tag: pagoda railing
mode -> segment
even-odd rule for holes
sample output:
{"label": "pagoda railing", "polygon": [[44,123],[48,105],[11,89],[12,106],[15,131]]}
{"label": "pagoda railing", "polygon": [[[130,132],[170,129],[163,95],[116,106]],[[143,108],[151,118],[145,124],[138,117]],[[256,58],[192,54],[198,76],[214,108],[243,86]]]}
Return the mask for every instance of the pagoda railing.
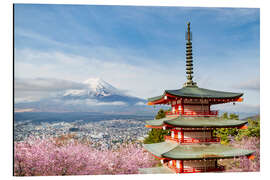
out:
{"label": "pagoda railing", "polygon": [[184,111],[184,113],[181,112],[183,111],[173,111],[175,112],[170,111],[166,112],[166,116],[181,116],[179,115],[184,116],[215,116],[213,117],[218,116],[218,111],[216,110],[214,110],[212,111],[207,112],[203,111]]}
{"label": "pagoda railing", "polygon": [[220,138],[219,137],[203,138],[185,138],[181,139],[180,137],[180,139],[175,137],[174,138],[170,136],[164,136],[164,139],[167,140],[175,141],[179,143],[195,143],[210,142],[220,142]]}
{"label": "pagoda railing", "polygon": [[207,172],[214,172],[223,171],[225,170],[224,166],[210,167],[203,167],[191,168],[193,167],[185,168],[177,168],[174,166],[172,166],[168,164],[166,166],[173,170],[174,172],[179,173],[192,173]]}

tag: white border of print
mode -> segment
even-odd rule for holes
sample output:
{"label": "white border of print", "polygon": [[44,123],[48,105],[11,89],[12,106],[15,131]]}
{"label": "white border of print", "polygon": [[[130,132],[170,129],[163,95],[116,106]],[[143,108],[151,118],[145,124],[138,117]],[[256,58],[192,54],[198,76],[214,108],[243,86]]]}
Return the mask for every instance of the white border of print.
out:
{"label": "white border of print", "polygon": [[128,178],[131,180],[135,180],[137,178],[153,178],[158,179],[173,178],[183,178],[196,179],[201,178],[214,179],[221,178],[219,179],[239,178],[252,179],[264,177],[268,175],[266,162],[269,162],[269,141],[265,138],[269,137],[269,132],[268,128],[270,127],[269,114],[267,111],[267,100],[269,100],[270,84],[268,80],[270,64],[269,56],[267,53],[270,41],[269,37],[270,27],[269,28],[270,7],[268,1],[260,0],[178,0],[90,0],[59,0],[55,1],[51,0],[14,0],[10,1],[1,1],[0,7],[1,29],[0,38],[1,58],[0,73],[1,90],[0,97],[1,101],[0,105],[1,113],[1,155],[1,176],[5,179],[21,179],[24,177],[12,177],[12,170],[13,164],[12,159],[13,156],[12,151],[12,131],[13,93],[12,95],[13,87],[12,81],[13,79],[13,62],[12,58],[13,38],[13,29],[12,25],[13,11],[12,7],[14,3],[21,3],[60,4],[81,4],[112,5],[120,5],[161,6],[173,6],[206,7],[235,7],[260,8],[261,16],[261,58],[260,73],[261,71],[261,95],[260,93],[261,101],[261,138],[261,172],[257,173],[206,173],[196,174],[174,175],[126,175],[110,176],[106,175],[94,176],[89,177],[89,176],[41,177],[34,177],[34,179],[87,179],[91,178],[98,179],[115,179],[120,180]]}

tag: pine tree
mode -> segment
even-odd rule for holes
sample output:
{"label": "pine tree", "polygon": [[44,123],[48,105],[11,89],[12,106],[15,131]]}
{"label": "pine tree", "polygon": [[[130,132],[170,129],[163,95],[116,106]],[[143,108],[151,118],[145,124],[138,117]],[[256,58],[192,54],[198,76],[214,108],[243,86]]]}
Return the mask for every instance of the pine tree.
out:
{"label": "pine tree", "polygon": [[[144,143],[147,144],[162,142],[164,141],[164,136],[168,134],[168,130],[158,129],[154,129],[153,127],[153,129],[149,131],[148,136],[144,139]],[[166,116],[166,111],[162,109],[160,109],[155,117],[155,119],[159,119],[167,117]]]}

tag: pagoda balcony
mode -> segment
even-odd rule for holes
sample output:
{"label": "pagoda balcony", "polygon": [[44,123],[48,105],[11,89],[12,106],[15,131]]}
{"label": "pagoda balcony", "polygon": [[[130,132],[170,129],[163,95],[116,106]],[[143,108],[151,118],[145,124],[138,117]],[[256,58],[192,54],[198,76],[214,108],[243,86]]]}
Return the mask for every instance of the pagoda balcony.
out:
{"label": "pagoda balcony", "polygon": [[168,111],[166,112],[166,116],[185,116],[200,117],[200,116],[205,117],[203,116],[208,117],[214,117],[218,116],[218,111],[216,110],[214,110],[212,111],[207,112],[203,111],[200,112],[196,111],[197,112],[193,111],[184,111],[184,113],[181,112],[183,111],[177,111],[171,112],[173,111]]}
{"label": "pagoda balcony", "polygon": [[174,138],[170,136],[164,136],[165,141],[166,140],[169,140],[174,141],[178,143],[187,143],[185,144],[194,143],[201,143],[210,142],[214,143],[216,142],[220,142],[220,138],[219,137],[203,138],[185,138],[181,139],[180,137],[180,139],[175,137]]}
{"label": "pagoda balcony", "polygon": [[179,173],[193,173],[208,172],[220,172],[225,170],[225,167],[223,166],[218,165],[217,167],[203,167],[191,168],[193,167],[185,168],[177,168],[174,166],[168,165],[170,164],[165,164],[165,166],[166,166],[174,171],[174,172]]}

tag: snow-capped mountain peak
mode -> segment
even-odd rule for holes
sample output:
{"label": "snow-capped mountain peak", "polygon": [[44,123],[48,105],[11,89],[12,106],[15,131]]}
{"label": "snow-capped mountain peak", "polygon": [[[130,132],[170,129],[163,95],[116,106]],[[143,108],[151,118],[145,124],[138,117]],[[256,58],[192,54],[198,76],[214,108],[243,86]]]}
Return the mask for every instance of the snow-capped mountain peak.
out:
{"label": "snow-capped mountain peak", "polygon": [[64,96],[68,96],[77,97],[79,96],[83,98],[87,97],[100,96],[119,95],[124,95],[122,92],[100,78],[90,78],[86,80],[82,82],[82,83],[86,85],[87,88],[78,90],[67,90],[64,94]]}
{"label": "snow-capped mountain peak", "polygon": [[82,82],[90,87],[88,88],[92,88],[90,89],[94,90],[103,85],[103,84],[107,84],[103,79],[99,78],[90,78],[86,80],[84,82]]}
{"label": "snow-capped mountain peak", "polygon": [[87,85],[92,92],[96,93],[96,95],[102,95],[104,96],[116,94],[123,94],[122,92],[100,78],[90,78],[83,82],[83,83]]}

